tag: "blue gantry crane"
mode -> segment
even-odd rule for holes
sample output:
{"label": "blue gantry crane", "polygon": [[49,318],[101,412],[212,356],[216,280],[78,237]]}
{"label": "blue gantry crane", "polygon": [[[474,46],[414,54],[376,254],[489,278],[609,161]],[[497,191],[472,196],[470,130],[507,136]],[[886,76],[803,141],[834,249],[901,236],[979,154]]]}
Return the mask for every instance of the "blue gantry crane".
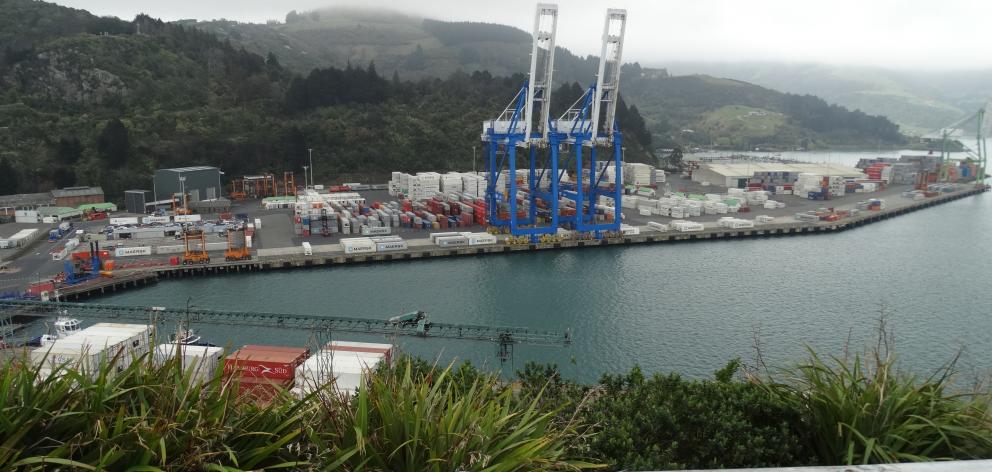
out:
{"label": "blue gantry crane", "polygon": [[[497,119],[484,122],[482,139],[485,144],[488,169],[486,199],[490,225],[505,230],[515,236],[529,236],[534,243],[542,234],[555,234],[561,225],[583,232],[592,232],[597,239],[606,231],[620,231],[622,192],[622,136],[615,119],[616,107],[619,96],[619,78],[627,12],[621,9],[609,9],[606,16],[599,67],[596,82],[564,115],[555,120],[549,119],[557,21],[557,5],[538,4],[535,18],[530,72],[527,81]],[[517,180],[518,150],[530,157],[522,193]],[[596,220],[597,208],[611,207],[615,217],[609,221]],[[560,203],[570,201],[575,211],[563,214]],[[608,196],[612,205],[599,205],[599,196]],[[574,172],[574,182],[565,178],[570,167]],[[607,148],[608,158],[599,160],[599,152]],[[604,181],[612,167],[614,183]]]}
{"label": "blue gantry crane", "polygon": [[[616,120],[616,106],[619,99],[619,82],[627,12],[622,9],[608,9],[606,16],[602,39],[600,59],[596,81],[554,124],[551,138],[552,148],[571,150],[575,162],[567,163],[569,152],[562,153],[565,157],[557,181],[564,178],[565,170],[570,164],[575,172],[575,184],[562,185],[562,197],[572,201],[575,207],[575,214],[559,219],[579,232],[592,232],[598,240],[604,231],[619,231],[621,222],[622,194],[622,135]],[[605,196],[612,200],[613,217],[612,221],[597,221],[597,206],[610,207],[599,203],[599,196]],[[605,179],[611,168],[614,174],[613,184],[609,184]],[[599,150],[606,150],[606,159],[600,159]]]}
{"label": "blue gantry crane", "polygon": [[[557,174],[557,150],[549,146],[549,132],[550,96],[552,83],[557,22],[557,4],[537,4],[533,32],[533,42],[528,79],[497,119],[484,121],[482,134],[487,164],[487,185],[486,196],[489,224],[498,228],[506,228],[513,235],[529,235],[534,238],[541,234],[555,234],[558,223],[558,182],[550,176]],[[526,209],[523,214],[519,213],[517,172],[518,164],[518,149],[529,157],[529,171],[524,183],[526,191],[519,195]],[[539,205],[546,217],[551,220],[549,224],[538,224]],[[542,186],[542,181],[551,183],[548,187]]]}

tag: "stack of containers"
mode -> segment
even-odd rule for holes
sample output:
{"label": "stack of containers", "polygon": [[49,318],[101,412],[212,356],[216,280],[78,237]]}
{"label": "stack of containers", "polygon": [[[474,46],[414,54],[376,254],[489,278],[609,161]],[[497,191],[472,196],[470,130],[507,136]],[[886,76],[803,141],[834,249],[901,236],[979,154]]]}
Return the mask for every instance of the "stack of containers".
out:
{"label": "stack of containers", "polygon": [[364,238],[341,238],[340,243],[345,254],[351,254],[372,253],[376,252],[376,243],[370,238],[366,237]]}
{"label": "stack of containers", "polygon": [[246,345],[233,353],[226,359],[224,367],[225,380],[236,377],[239,387],[239,394],[249,396],[258,401],[265,402],[273,399],[280,389],[287,390],[292,389],[296,368],[308,358],[309,351],[304,348],[252,345]]}
{"label": "stack of containers", "polygon": [[670,227],[680,232],[694,232],[703,231],[704,225],[700,223],[693,222],[681,220],[676,220],[671,222]]}
{"label": "stack of containers", "polygon": [[719,226],[732,229],[737,229],[754,228],[754,222],[747,220],[730,217],[723,217],[718,220]]}
{"label": "stack of containers", "polygon": [[823,184],[824,182],[824,177],[818,175],[807,173],[800,173],[798,178],[794,185],[794,195],[801,198],[809,198],[810,194],[822,195],[826,195],[827,189]]}
{"label": "stack of containers", "polygon": [[348,396],[354,395],[357,389],[364,385],[366,374],[372,372],[381,364],[392,365],[393,346],[389,344],[340,341],[331,341],[321,351],[296,368],[294,377],[296,385],[292,392],[299,397],[305,396],[333,381],[333,391]]}
{"label": "stack of containers", "polygon": [[461,192],[463,187],[461,174],[456,172],[450,172],[441,176],[439,190],[446,193]]}
{"label": "stack of containers", "polygon": [[47,378],[54,369],[64,365],[74,369],[79,369],[82,373],[95,377],[103,366],[116,357],[116,368],[110,369],[109,375],[113,375],[127,367],[137,358],[149,352],[150,347],[149,340],[152,327],[145,325],[110,323],[99,323],[66,337],[58,339],[48,346],[37,348],[31,352],[31,363],[38,368],[39,378]]}
{"label": "stack of containers", "polygon": [[650,165],[639,163],[625,163],[623,166],[623,177],[624,183],[636,186],[650,186],[654,184],[652,177],[654,168]]}
{"label": "stack of containers", "polygon": [[387,236],[383,237],[376,237],[370,238],[375,245],[375,252],[383,252],[405,250],[408,246],[405,240],[404,240],[398,236]]}
{"label": "stack of containers", "polygon": [[179,356],[182,367],[186,372],[191,372],[191,382],[196,383],[201,383],[209,381],[217,371],[223,356],[223,348],[215,346],[208,346],[186,345],[170,343],[156,346],[153,359],[156,366],[160,366],[170,359]]}

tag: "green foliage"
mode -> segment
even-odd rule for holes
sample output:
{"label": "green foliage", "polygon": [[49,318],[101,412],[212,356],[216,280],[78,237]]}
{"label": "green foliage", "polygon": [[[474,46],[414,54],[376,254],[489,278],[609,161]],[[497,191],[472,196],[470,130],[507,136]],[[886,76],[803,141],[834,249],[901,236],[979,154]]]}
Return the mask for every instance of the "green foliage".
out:
{"label": "green foliage", "polygon": [[850,359],[832,357],[826,360],[810,349],[810,360],[786,372],[783,379],[763,379],[759,382],[766,390],[802,413],[807,427],[812,433],[812,446],[823,463],[864,464],[992,457],[992,418],[988,393],[961,395],[949,393],[953,383],[950,366],[933,376],[923,379],[897,371],[894,357],[884,351],[876,351],[866,356],[856,355]]}
{"label": "green foliage", "polygon": [[191,370],[183,371],[175,359],[158,368],[149,367],[147,356],[122,369],[115,364],[104,365],[95,375],[86,374],[70,366],[42,375],[36,383],[37,370],[23,367],[9,361],[0,368],[0,439],[0,470],[33,469],[43,463],[120,470],[130,467],[146,467],[150,470],[202,470],[212,467],[253,469],[301,462],[300,458],[283,446],[291,444],[310,452],[331,454],[316,437],[311,429],[315,406],[287,401],[273,403],[265,408],[236,399],[237,386],[222,383],[219,376],[203,386],[190,381]]}
{"label": "green foliage", "polygon": [[374,376],[367,389],[360,390],[353,402],[353,407],[326,419],[340,434],[342,443],[359,451],[342,464],[342,468],[401,471],[442,470],[482,470],[505,471],[528,470],[577,470],[592,467],[587,463],[569,459],[566,453],[568,444],[577,434],[578,425],[573,422],[558,422],[555,411],[540,409],[537,399],[522,403],[495,376],[475,375],[458,379],[449,377],[460,375],[448,369],[423,372],[408,361],[402,361],[392,375]]}
{"label": "green foliage", "polygon": [[799,415],[785,403],[778,400],[757,386],[741,382],[688,381],[675,374],[646,377],[636,367],[627,375],[604,375],[601,387],[584,418],[588,423],[602,425],[590,445],[595,457],[609,459],[617,469],[705,468],[753,467],[783,466],[809,463],[810,453],[807,449]]}
{"label": "green foliage", "polygon": [[0,193],[16,193],[19,189],[18,182],[19,180],[17,171],[5,157],[0,157]]}
{"label": "green foliage", "polygon": [[[639,76],[627,77],[624,90],[627,97],[637,102],[640,110],[645,111],[647,125],[659,139],[704,145],[719,144],[740,148],[760,145],[787,147],[838,144],[903,144],[906,138],[900,134],[898,126],[883,117],[873,116],[829,104],[815,96],[786,94],[737,81],[703,76],[672,76],[645,73]],[[722,119],[707,124],[711,114],[732,105],[730,110],[749,109],[781,114],[783,119],[768,123],[758,123],[758,129],[725,126],[736,122]],[[694,133],[677,133],[684,129],[693,129]],[[736,120],[737,113],[729,118]]]}
{"label": "green foliage", "polygon": [[592,427],[588,440],[573,444],[574,454],[609,463],[612,470],[655,470],[671,468],[712,468],[810,465],[812,455],[801,427],[800,415],[788,405],[755,385],[731,379],[741,364],[736,359],[718,372],[716,381],[691,381],[674,374],[645,377],[637,366],[623,375],[604,375],[598,385],[585,387],[561,380],[555,366],[528,365],[516,374],[521,380],[521,395],[525,397],[543,391],[542,401],[550,408],[561,408],[563,418],[577,417]]}
{"label": "green foliage", "polygon": [[519,43],[529,47],[531,41],[531,35],[521,30],[503,25],[475,22],[449,22],[426,19],[422,21],[424,29],[436,37],[446,46],[459,45],[475,42],[496,42]]}
{"label": "green foliage", "polygon": [[130,154],[130,145],[127,128],[119,119],[114,119],[107,122],[103,129],[97,137],[96,146],[98,152],[101,158],[105,160],[108,165],[113,166],[121,166],[127,162]]}
{"label": "green foliage", "polygon": [[192,371],[173,359],[158,367],[150,365],[146,355],[123,368],[113,362],[91,374],[66,366],[46,375],[9,361],[0,368],[0,470],[39,470],[40,464],[61,465],[81,469],[125,470],[222,470],[299,469],[356,471],[367,470],[508,470],[580,470],[591,465],[566,456],[567,445],[578,435],[578,423],[558,421],[554,409],[540,409],[536,400],[520,401],[495,377],[471,368],[438,370],[403,359],[396,370],[380,371],[351,402],[322,389],[299,401],[284,392],[262,405],[239,396],[237,383],[223,381],[219,371],[205,384],[191,382]]}

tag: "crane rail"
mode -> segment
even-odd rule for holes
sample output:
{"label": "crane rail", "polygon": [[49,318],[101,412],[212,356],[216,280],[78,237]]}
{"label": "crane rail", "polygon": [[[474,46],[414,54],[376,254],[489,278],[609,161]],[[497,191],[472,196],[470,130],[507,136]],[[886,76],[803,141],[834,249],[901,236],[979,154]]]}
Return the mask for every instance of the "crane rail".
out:
{"label": "crane rail", "polygon": [[502,343],[520,343],[553,346],[571,344],[571,334],[567,329],[564,333],[524,328],[429,322],[425,319],[423,323],[398,322],[386,319],[372,319],[302,314],[273,313],[246,311],[227,311],[196,308],[175,308],[22,300],[0,300],[0,311],[16,311],[23,316],[47,316],[65,310],[75,316],[84,317],[88,315],[103,319],[116,319],[141,322],[158,321],[180,321],[186,319],[200,323],[238,326],[322,331],[338,331],[362,333],[487,341]]}

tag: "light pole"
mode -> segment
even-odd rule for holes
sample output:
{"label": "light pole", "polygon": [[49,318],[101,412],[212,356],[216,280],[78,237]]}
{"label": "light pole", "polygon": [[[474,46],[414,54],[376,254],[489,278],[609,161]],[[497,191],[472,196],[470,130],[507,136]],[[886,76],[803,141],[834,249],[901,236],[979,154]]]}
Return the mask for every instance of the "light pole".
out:
{"label": "light pole", "polygon": [[313,177],[314,169],[312,159],[312,148],[308,148],[310,168],[310,182],[312,186],[315,185],[314,176]]}
{"label": "light pole", "polygon": [[305,190],[308,189],[309,189],[308,182],[308,175],[307,171],[309,168],[309,166],[303,166],[304,171],[305,187],[304,185]]}
{"label": "light pole", "polygon": [[180,174],[179,178],[178,178],[180,183],[181,189],[181,195],[183,203],[183,209],[185,210],[187,207],[186,194],[184,188],[184,183],[186,179],[186,177]]}
{"label": "light pole", "polygon": [[221,178],[220,176],[226,174],[222,171],[218,171],[218,186],[217,191],[215,197],[216,199],[220,199],[222,197],[222,193]]}
{"label": "light pole", "polygon": [[473,146],[473,173],[476,173],[476,151],[477,147],[475,146]]}

